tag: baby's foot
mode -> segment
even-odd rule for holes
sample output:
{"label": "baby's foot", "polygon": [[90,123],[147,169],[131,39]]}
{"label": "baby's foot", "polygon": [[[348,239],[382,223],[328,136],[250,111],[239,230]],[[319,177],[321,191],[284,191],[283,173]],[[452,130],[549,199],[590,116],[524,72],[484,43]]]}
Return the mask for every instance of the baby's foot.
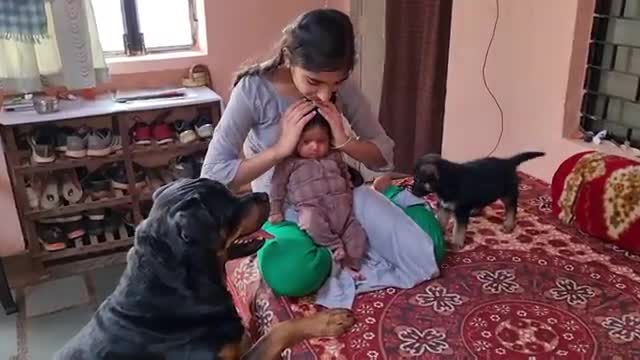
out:
{"label": "baby's foot", "polygon": [[381,192],[383,192],[392,185],[392,179],[390,175],[384,175],[377,177],[373,182],[373,187],[376,191]]}

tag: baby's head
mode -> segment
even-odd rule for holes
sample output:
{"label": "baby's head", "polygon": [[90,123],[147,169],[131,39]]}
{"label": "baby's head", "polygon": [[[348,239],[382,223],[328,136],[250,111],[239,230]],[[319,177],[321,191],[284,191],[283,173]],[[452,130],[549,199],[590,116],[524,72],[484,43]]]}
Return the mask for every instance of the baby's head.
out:
{"label": "baby's head", "polygon": [[314,159],[319,159],[325,157],[329,152],[332,135],[330,126],[326,119],[317,111],[316,114],[304,127],[297,146],[296,151],[298,155],[303,158]]}

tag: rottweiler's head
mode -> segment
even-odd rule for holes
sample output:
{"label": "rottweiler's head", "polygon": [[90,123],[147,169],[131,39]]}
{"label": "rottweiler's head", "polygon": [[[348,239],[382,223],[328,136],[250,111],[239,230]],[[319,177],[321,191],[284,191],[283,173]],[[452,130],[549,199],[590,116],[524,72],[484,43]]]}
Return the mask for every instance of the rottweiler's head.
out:
{"label": "rottweiler's head", "polygon": [[[219,182],[203,178],[197,179],[182,179],[163,186],[153,194],[153,205],[146,222],[154,223],[156,242],[168,241],[163,251],[169,251],[178,258],[185,253],[194,253],[215,254],[221,266],[236,254],[248,255],[258,249],[254,244],[234,242],[239,238],[257,231],[268,218],[269,210],[268,196],[264,193],[252,193],[242,196],[236,196]],[[236,247],[253,247],[251,252]]]}
{"label": "rottweiler's head", "polygon": [[440,169],[443,159],[437,154],[427,154],[422,157],[416,162],[414,179],[414,183],[412,189],[413,194],[420,197],[425,196],[431,193],[438,192],[440,177]]}

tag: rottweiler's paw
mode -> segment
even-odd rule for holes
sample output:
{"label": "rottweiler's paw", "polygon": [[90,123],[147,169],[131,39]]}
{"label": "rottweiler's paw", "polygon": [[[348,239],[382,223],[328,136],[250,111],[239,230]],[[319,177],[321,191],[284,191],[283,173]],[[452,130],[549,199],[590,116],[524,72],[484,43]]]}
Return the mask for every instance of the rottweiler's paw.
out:
{"label": "rottweiler's paw", "polygon": [[331,310],[321,311],[314,316],[313,323],[314,328],[312,331],[315,337],[336,337],[341,335],[347,331],[353,324],[355,320],[351,311],[344,309],[333,309]]}

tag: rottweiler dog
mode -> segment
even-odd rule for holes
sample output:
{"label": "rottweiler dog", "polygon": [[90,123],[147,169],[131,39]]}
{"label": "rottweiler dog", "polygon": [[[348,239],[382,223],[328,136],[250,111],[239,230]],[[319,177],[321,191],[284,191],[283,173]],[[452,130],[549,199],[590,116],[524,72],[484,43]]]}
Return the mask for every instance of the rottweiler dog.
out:
{"label": "rottweiler dog", "polygon": [[353,323],[353,315],[347,310],[324,311],[309,317],[281,322],[251,347],[240,319],[225,284],[224,264],[229,259],[255,252],[259,246],[239,239],[258,230],[269,215],[269,197],[263,193],[252,193],[239,197],[233,194],[223,184],[210,180],[201,178],[180,180],[158,189],[153,196],[153,204],[149,216],[136,229],[134,245],[127,255],[127,266],[116,289],[101,305],[88,324],[56,354],[53,359],[64,360],[112,359],[116,360],[177,359],[184,360],[207,359],[278,359],[283,350],[306,339],[314,337],[337,336],[345,332]]}
{"label": "rottweiler dog", "polygon": [[414,183],[412,191],[415,196],[424,196],[430,193],[434,193],[438,196],[440,203],[437,216],[444,229],[448,225],[450,215],[454,215],[454,226],[452,242],[455,248],[463,248],[468,220],[473,211],[478,211],[499,199],[503,202],[505,209],[504,231],[510,232],[514,229],[516,222],[517,203],[519,194],[517,168],[523,162],[546,155],[542,152],[524,152],[508,158],[489,157],[463,163],[455,163],[442,158],[437,154],[428,154],[416,161]]}

